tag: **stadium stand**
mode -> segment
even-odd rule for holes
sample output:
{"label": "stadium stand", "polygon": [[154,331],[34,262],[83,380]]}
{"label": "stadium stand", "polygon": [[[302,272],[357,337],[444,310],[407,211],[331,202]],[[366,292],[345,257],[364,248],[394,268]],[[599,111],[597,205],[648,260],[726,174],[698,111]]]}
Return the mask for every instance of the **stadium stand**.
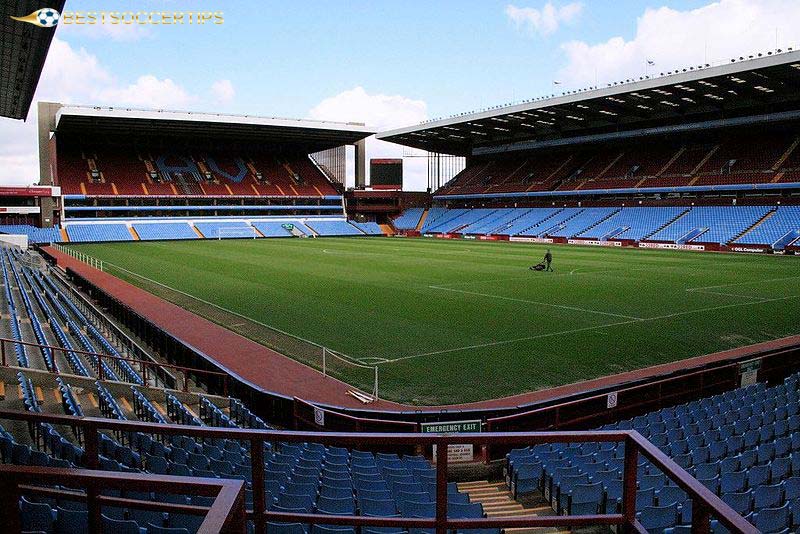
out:
{"label": "stadium stand", "polygon": [[741,237],[735,240],[734,243],[741,244],[751,244],[768,245],[774,249],[779,250],[784,248],[800,238],[800,206],[778,206],[774,213]]}
{"label": "stadium stand", "polygon": [[287,229],[285,225],[292,223],[280,222],[262,222],[256,221],[251,224],[255,228],[265,237],[292,237],[291,231]]}
{"label": "stadium stand", "polygon": [[[800,525],[800,377],[796,373],[772,388],[760,383],[607,425],[597,430],[635,429],[763,532],[795,532]],[[506,456],[506,483],[519,500],[534,490],[543,492],[557,512],[564,514],[610,513],[621,509],[623,445],[595,444],[542,445],[513,451]],[[664,532],[691,526],[692,510],[685,493],[643,458],[639,463],[639,485],[636,497],[640,523],[650,532]],[[719,525],[712,522],[712,532],[728,532]]]}
{"label": "stadium stand", "polygon": [[194,239],[200,238],[194,231],[188,223],[144,223],[138,224],[134,223],[132,226],[136,232],[140,240],[171,240]]}
{"label": "stadium stand", "polygon": [[267,154],[255,156],[251,159],[239,154],[213,154],[197,155],[127,151],[121,148],[111,149],[68,146],[58,151],[59,180],[65,194],[143,196],[157,195],[176,196],[180,195],[199,196],[313,196],[336,195],[337,191],[306,155],[278,156]]}
{"label": "stadium stand", "polygon": [[527,235],[527,230],[537,227],[561,211],[560,209],[554,208],[533,208],[528,210],[524,209],[517,211],[521,216],[497,227],[493,229],[490,233],[509,236],[516,235]]}
{"label": "stadium stand", "polygon": [[30,225],[0,225],[0,233],[7,234],[12,234],[27,235],[31,243],[57,243],[62,241],[59,227],[49,228],[41,228]]}
{"label": "stadium stand", "polygon": [[667,225],[685,212],[687,208],[664,208],[654,207],[650,208],[634,207],[630,208],[625,207],[606,220],[576,235],[575,237],[605,240],[610,239],[630,239],[638,241],[648,237],[661,228]]}
{"label": "stadium stand", "polygon": [[540,191],[564,191],[618,189],[631,189],[649,187],[703,186],[766,183],[788,179],[794,170],[795,160],[785,157],[795,151],[797,138],[794,133],[779,134],[740,134],[717,143],[699,142],[672,145],[668,143],[614,146],[563,150],[543,157],[517,156],[492,159],[478,158],[439,190],[437,195],[489,194]]}
{"label": "stadium stand", "polygon": [[[310,218],[296,219],[284,218],[265,220],[222,217],[212,218],[207,217],[200,219],[144,219],[140,218],[95,220],[91,222],[67,221],[64,226],[69,242],[93,242],[204,239],[219,239],[307,236],[385,235],[379,225],[373,222],[360,223],[339,218],[314,219]],[[0,233],[19,233],[28,235],[31,243],[56,243],[63,242],[60,228],[40,229],[34,227],[5,225],[0,228]]]}
{"label": "stadium stand", "polygon": [[351,224],[344,220],[327,220],[323,219],[317,220],[313,219],[305,220],[305,225],[312,230],[319,236],[340,236],[365,235],[362,231]]}
{"label": "stadium stand", "polygon": [[566,238],[576,236],[591,229],[619,212],[619,210],[614,208],[588,208],[581,210],[575,215],[554,227],[544,232],[549,236]]}
{"label": "stadium stand", "polygon": [[763,206],[716,207],[694,207],[674,222],[650,237],[653,241],[665,241],[678,243],[695,242],[726,243],[732,241],[755,224],[774,208]]}
{"label": "stadium stand", "polygon": [[351,224],[363,232],[364,234],[376,236],[383,235],[383,232],[378,224],[374,222],[363,222],[349,221],[350,225]]}
{"label": "stadium stand", "polygon": [[777,251],[800,238],[800,208],[793,206],[721,206],[655,207],[524,208],[470,209],[433,207],[422,229],[423,233],[455,233],[468,234],[609,240],[653,241],[675,243],[758,244],[772,246]]}
{"label": "stadium stand", "polygon": [[208,239],[247,238],[254,238],[258,235],[254,229],[249,223],[242,221],[235,222],[220,220],[213,222],[197,222],[193,225],[200,231],[202,235]]}
{"label": "stadium stand", "polygon": [[120,241],[129,241],[134,239],[126,225],[122,223],[108,223],[106,224],[70,224],[66,229],[70,242]]}
{"label": "stadium stand", "polygon": [[393,223],[396,229],[401,230],[415,230],[424,211],[424,208],[411,208],[404,211],[401,215],[394,219]]}

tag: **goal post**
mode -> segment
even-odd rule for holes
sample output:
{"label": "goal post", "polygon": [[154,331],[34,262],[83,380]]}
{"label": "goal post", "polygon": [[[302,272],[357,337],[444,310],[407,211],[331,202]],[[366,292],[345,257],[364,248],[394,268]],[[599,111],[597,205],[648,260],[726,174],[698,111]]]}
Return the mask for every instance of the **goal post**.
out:
{"label": "goal post", "polygon": [[235,238],[246,239],[256,239],[260,237],[255,228],[251,226],[243,227],[221,227],[217,227],[216,238],[218,240]]}
{"label": "goal post", "polygon": [[356,393],[356,398],[366,403],[374,402],[379,399],[378,365],[362,363],[358,360],[322,346],[321,351],[322,362],[321,368],[324,375],[342,377],[349,383],[354,383],[367,395]]}

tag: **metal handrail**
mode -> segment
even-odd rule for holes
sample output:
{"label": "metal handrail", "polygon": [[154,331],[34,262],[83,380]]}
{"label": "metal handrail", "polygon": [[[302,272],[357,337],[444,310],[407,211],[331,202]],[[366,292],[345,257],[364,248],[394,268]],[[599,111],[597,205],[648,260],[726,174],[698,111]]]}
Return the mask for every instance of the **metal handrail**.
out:
{"label": "metal handrail", "polygon": [[147,386],[148,378],[148,369],[156,368],[150,372],[157,375],[159,369],[169,369],[183,374],[182,392],[188,392],[189,374],[203,375],[220,379],[223,385],[223,396],[228,396],[228,386],[230,375],[223,372],[194,368],[127,357],[99,353],[76,349],[68,349],[57,346],[46,345],[39,343],[18,340],[7,338],[0,338],[0,366],[9,367],[6,344],[21,345],[40,349],[44,348],[56,352],[77,354],[98,358],[97,379],[106,380],[104,369],[102,364],[104,360],[124,361],[139,366],[143,375],[142,380]]}
{"label": "metal handrail", "polygon": [[[244,482],[240,480],[190,478],[178,476],[112,472],[66,468],[49,468],[26,466],[0,465],[0,498],[6,505],[0,508],[0,522],[6,532],[21,532],[20,509],[15,505],[22,495],[42,493],[70,500],[85,501],[87,505],[89,534],[100,534],[102,530],[101,505],[123,505],[144,509],[149,504],[179,512],[205,515],[197,534],[240,533],[245,531]],[[136,499],[124,499],[109,497],[100,493],[109,489],[140,491],[156,491],[160,493],[189,494],[215,497],[210,507],[194,507],[162,503],[150,503]],[[55,486],[63,484],[68,479],[70,487],[81,487],[86,489],[85,495],[69,490],[58,490],[41,487],[42,484]]]}
{"label": "metal handrail", "polygon": [[[85,437],[85,462],[89,468],[96,469],[99,464],[99,431],[103,430],[246,441],[250,446],[254,511],[247,513],[255,521],[257,531],[263,532],[268,521],[364,526],[435,528],[438,534],[459,528],[538,527],[558,525],[571,526],[585,526],[601,524],[616,525],[628,532],[646,532],[636,518],[637,462],[640,453],[686,492],[693,504],[692,531],[698,533],[709,533],[711,516],[716,517],[723,526],[735,533],[756,534],[757,530],[714,494],[638,433],[634,431],[586,431],[454,434],[370,433],[336,433],[263,430],[164,425],[134,421],[124,421],[0,410],[0,419],[23,420],[31,423],[44,422],[83,428]],[[604,442],[624,443],[623,496],[623,509],[621,514],[583,516],[452,519],[447,518],[447,484],[448,446],[452,444],[471,444],[484,446],[490,444],[526,446],[544,443],[567,443]],[[373,517],[283,513],[268,511],[264,486],[265,476],[264,442],[298,443],[315,442],[326,445],[380,447],[404,445],[436,445],[436,514],[434,518]]]}

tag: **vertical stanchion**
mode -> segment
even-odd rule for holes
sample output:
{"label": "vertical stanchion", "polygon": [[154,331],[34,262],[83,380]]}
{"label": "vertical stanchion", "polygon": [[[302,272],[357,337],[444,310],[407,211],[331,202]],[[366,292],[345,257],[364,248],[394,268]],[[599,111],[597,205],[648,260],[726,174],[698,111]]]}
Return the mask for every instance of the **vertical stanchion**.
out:
{"label": "vertical stanchion", "polygon": [[692,519],[691,530],[692,534],[710,534],[710,521],[711,519],[710,510],[701,502],[694,500],[692,503]]}
{"label": "vertical stanchion", "polygon": [[378,371],[378,365],[374,366],[374,389],[373,396],[376,401],[379,399],[379,392]]}
{"label": "vertical stanchion", "polygon": [[253,493],[253,504],[255,528],[256,532],[266,532],[266,519],[264,513],[266,509],[266,500],[264,478],[265,478],[264,467],[264,443],[259,439],[251,439],[250,443],[252,483]]}
{"label": "vertical stanchion", "polygon": [[636,519],[636,503],[638,450],[633,440],[629,437],[624,443],[625,451],[624,449],[623,494],[623,513],[625,524],[623,530],[625,532],[633,532]]}
{"label": "vertical stanchion", "polygon": [[[19,507],[15,505],[7,505],[0,508],[0,522],[4,525],[4,529],[8,532],[21,532],[22,528]],[[14,477],[8,476],[0,480],[0,498],[7,503],[18,503],[20,499],[19,489]]]}
{"label": "vertical stanchion", "polygon": [[435,530],[436,534],[447,534],[447,530],[445,524],[447,520],[447,490],[447,474],[448,460],[447,458],[448,446],[446,442],[440,441],[436,445],[436,521],[436,525]]}
{"label": "vertical stanchion", "polygon": [[[90,485],[87,489],[88,521],[90,534],[98,534],[102,533],[101,508],[98,498],[99,493],[95,485]],[[99,465],[99,448],[98,429],[92,425],[88,425],[85,430],[85,460],[86,466],[90,469],[98,469]]]}
{"label": "vertical stanchion", "polygon": [[327,377],[327,361],[326,363],[327,357],[327,349],[324,347],[322,347],[322,367],[323,375]]}

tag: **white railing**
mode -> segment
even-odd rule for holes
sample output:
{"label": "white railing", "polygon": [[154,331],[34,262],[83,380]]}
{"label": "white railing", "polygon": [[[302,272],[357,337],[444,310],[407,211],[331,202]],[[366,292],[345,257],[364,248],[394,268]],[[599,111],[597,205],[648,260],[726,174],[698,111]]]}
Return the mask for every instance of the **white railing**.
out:
{"label": "white railing", "polygon": [[64,246],[57,243],[53,243],[52,246],[61,253],[71,256],[78,260],[83,262],[90,266],[104,272],[104,264],[103,260],[100,260],[73,248]]}

